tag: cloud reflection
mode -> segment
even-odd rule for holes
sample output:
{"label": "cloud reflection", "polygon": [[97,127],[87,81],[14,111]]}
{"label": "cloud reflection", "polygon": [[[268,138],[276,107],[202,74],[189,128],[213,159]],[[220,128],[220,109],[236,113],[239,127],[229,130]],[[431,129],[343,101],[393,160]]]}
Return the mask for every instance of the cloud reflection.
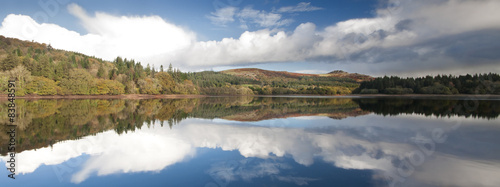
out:
{"label": "cloud reflection", "polygon": [[[223,150],[237,150],[245,158],[269,158],[289,156],[298,163],[305,166],[313,165],[315,159],[319,158],[340,168],[349,169],[372,170],[382,177],[388,173],[397,173],[399,164],[406,161],[412,152],[420,150],[415,142],[429,136],[435,128],[442,128],[451,139],[456,131],[463,139],[453,139],[453,145],[479,138],[450,128],[452,122],[459,120],[466,121],[460,129],[468,129],[468,120],[460,118],[438,119],[414,117],[410,115],[387,118],[380,116],[369,115],[338,121],[327,127],[309,128],[284,128],[221,123],[208,120],[190,119],[183,121],[173,129],[165,128],[143,128],[130,133],[119,135],[112,131],[106,132],[76,140],[57,143],[53,147],[19,153],[19,173],[32,173],[41,165],[56,165],[85,154],[91,157],[83,163],[81,169],[72,176],[71,181],[78,184],[84,181],[94,173],[101,176],[117,173],[125,173],[150,171],[157,172],[169,166],[194,157],[198,148],[219,148]],[[496,176],[500,175],[500,164],[494,160],[483,159],[475,154],[466,154],[467,147],[452,147],[449,151],[439,144],[434,153],[425,157],[423,163],[408,177],[404,178],[405,184],[425,185],[494,186],[500,182]],[[249,164],[244,160],[229,164],[215,164],[206,172],[212,177],[228,182],[239,180],[249,180],[265,176],[272,176],[281,181],[304,185],[316,179],[293,176],[281,176],[281,171],[290,167],[279,163],[264,162]],[[475,128],[492,131],[490,124],[496,121],[474,120]],[[306,122],[314,124],[314,119]],[[376,124],[372,121],[385,122]],[[497,127],[493,132],[499,132]],[[244,169],[234,169],[239,166]],[[492,152],[499,148],[492,148]],[[3,162],[7,157],[2,157]]]}

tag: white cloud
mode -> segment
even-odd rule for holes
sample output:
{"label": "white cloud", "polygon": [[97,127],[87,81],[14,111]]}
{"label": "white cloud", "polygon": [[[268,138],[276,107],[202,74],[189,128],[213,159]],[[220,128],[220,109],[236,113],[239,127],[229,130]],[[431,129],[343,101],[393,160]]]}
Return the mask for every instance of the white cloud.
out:
{"label": "white cloud", "polygon": [[280,14],[272,13],[261,10],[256,10],[250,7],[247,7],[237,13],[237,16],[241,19],[239,20],[245,23],[248,22],[254,23],[260,26],[265,28],[270,27],[278,27],[290,24],[293,21],[289,19],[282,19],[282,15]]}
{"label": "white cloud", "polygon": [[212,12],[211,15],[207,16],[212,22],[212,23],[217,25],[224,26],[228,23],[234,22],[234,16],[235,14],[238,9],[235,7],[228,6],[228,7],[221,8],[216,10],[216,12]]}
{"label": "white cloud", "polygon": [[288,19],[282,19],[282,15],[277,13],[268,12],[263,10],[256,10],[251,7],[246,7],[241,10],[235,7],[228,6],[223,8],[217,9],[215,12],[211,12],[207,17],[213,24],[221,26],[226,26],[226,24],[234,22],[236,17],[240,23],[240,27],[245,30],[249,28],[249,24],[255,25],[258,28],[272,28],[284,26],[288,25],[294,20]]}
{"label": "white cloud", "polygon": [[[76,32],[68,30],[55,24],[48,24],[44,23],[40,24],[34,21],[31,17],[23,15],[18,15],[10,14],[4,19],[0,28],[0,34],[9,37],[18,38],[24,40],[34,40],[43,43],[50,43],[53,47],[67,50],[76,51],[87,54],[93,55],[97,55],[98,50],[94,47],[101,43],[102,37],[94,34],[88,34],[83,36]],[[106,54],[100,54],[102,55],[109,56]]]}
{"label": "white cloud", "polygon": [[41,24],[37,23],[31,18],[27,16],[10,14],[4,20],[0,29],[0,34],[9,37],[13,37],[25,40],[33,40],[38,42],[49,43],[54,47],[67,50],[81,52],[88,55],[93,55],[104,59],[111,60],[119,56],[136,59],[136,60],[159,65],[163,63],[167,63],[165,59],[159,59],[158,57],[168,53],[172,53],[181,48],[185,48],[195,42],[196,38],[195,34],[183,28],[167,22],[158,16],[116,16],[105,13],[98,12],[93,16],[88,15],[82,8],[75,4],[69,4],[68,11],[79,19],[82,25],[88,32],[85,36],[76,32],[68,30],[55,24]]}
{"label": "white cloud", "polygon": [[234,22],[236,17],[240,23],[240,27],[245,30],[249,28],[249,24],[256,24],[260,28],[271,28],[284,26],[288,25],[294,21],[291,19],[283,19],[282,13],[305,12],[318,10],[323,9],[319,7],[311,6],[309,2],[302,2],[295,6],[283,7],[275,11],[268,12],[264,10],[259,10],[253,9],[250,5],[242,9],[241,10],[235,7],[229,6],[222,8],[218,9],[214,12],[211,12],[207,17],[213,24],[221,26],[226,26],[226,24]]}
{"label": "white cloud", "polygon": [[282,7],[277,10],[277,12],[281,12],[282,13],[286,12],[290,13],[297,12],[306,12],[319,10],[323,9],[321,7],[317,7],[309,5],[312,3],[308,2],[302,2],[295,6],[292,6]]}
{"label": "white cloud", "polygon": [[[139,131],[135,133],[131,133],[119,135],[114,132],[107,132],[104,135],[88,137],[82,141],[87,141],[94,142],[92,150],[96,150],[90,159],[86,161],[83,168],[72,176],[71,182],[80,183],[88,178],[93,172],[97,172],[98,177],[118,173],[126,173],[150,171],[159,171],[171,165],[182,161],[195,155],[195,149],[187,142],[176,136],[165,131],[160,131],[156,132],[148,130],[149,131]],[[68,145],[78,145],[79,142],[73,142]],[[129,150],[134,148],[134,152]],[[73,150],[68,147],[67,150]]]}
{"label": "white cloud", "polygon": [[277,176],[277,179],[281,181],[292,183],[293,183],[300,186],[304,185],[308,185],[309,183],[310,182],[320,180],[318,179],[310,178],[306,177],[302,177],[284,176]]}
{"label": "white cloud", "polygon": [[[306,23],[298,26],[295,30],[293,34],[289,35],[283,31],[266,29],[253,32],[246,31],[238,39],[230,38],[226,38],[221,41],[214,41],[198,42],[189,48],[173,56],[174,61],[182,62],[189,66],[218,65],[229,65],[268,62],[277,62],[303,60],[310,55],[310,50],[318,39],[318,36],[314,33],[315,25],[311,23]],[[189,54],[198,54],[196,55],[187,55]]]}
{"label": "white cloud", "polygon": [[[257,178],[263,177],[271,175],[277,175],[281,173],[280,169],[283,168],[283,164],[268,162],[270,161],[256,162],[258,163],[252,162],[253,158],[247,158],[238,162],[233,160],[234,161],[225,161],[216,163],[211,166],[207,171],[208,174],[217,181],[223,181],[227,183],[239,180],[251,181],[252,179]],[[292,182],[291,180],[286,182]]]}
{"label": "white cloud", "polygon": [[[165,128],[142,128],[130,133],[119,135],[112,131],[106,132],[76,140],[65,141],[54,144],[52,148],[44,148],[18,153],[18,173],[31,173],[43,164],[54,166],[56,174],[65,176],[65,171],[82,168],[71,176],[74,183],[81,183],[96,172],[99,177],[116,173],[155,172],[195,156],[197,148],[219,148],[223,150],[238,150],[243,157],[269,158],[289,156],[302,165],[309,166],[314,163],[315,158],[319,158],[338,167],[347,169],[375,170],[379,172],[397,172],[394,160],[403,159],[410,153],[419,149],[410,142],[423,134],[429,134],[438,127],[444,128],[452,124],[446,122],[466,119],[461,117],[438,119],[430,118],[399,116],[378,124],[369,122],[378,120],[368,116],[349,120],[318,132],[313,129],[291,128],[277,128],[213,123],[207,120],[187,119],[173,129]],[[500,182],[498,178],[500,165],[481,158],[467,157],[454,158],[437,150],[431,157],[426,157],[426,162],[407,179],[432,184],[456,186],[494,186]],[[239,179],[249,180],[268,175],[280,175],[282,168],[290,167],[268,162],[256,164],[243,162],[215,164],[208,171],[209,175],[228,182]],[[283,181],[304,184],[313,179],[296,176],[285,176],[278,179]],[[467,119],[475,123],[463,123],[462,128],[467,128],[468,124],[473,125],[475,129],[491,125],[495,122]],[[450,146],[457,152],[467,148]],[[91,156],[88,160],[78,157],[84,154]],[[418,126],[407,127],[409,123],[422,124]],[[463,176],[456,180],[448,180],[457,176]],[[376,133],[392,134],[390,136],[383,136]],[[71,159],[75,161],[58,165]],[[0,157],[4,162],[8,157]],[[65,169],[56,169],[60,167],[70,167]],[[381,116],[374,116],[378,118],[385,118]]]}
{"label": "white cloud", "polygon": [[[348,63],[355,67],[365,63],[370,67],[367,73],[382,75],[388,73],[422,75],[433,70],[438,70],[442,73],[457,73],[488,72],[492,71],[491,67],[500,61],[500,55],[495,55],[494,50],[498,51],[498,36],[494,35],[500,27],[500,14],[497,10],[500,6],[500,1],[493,0],[473,1],[448,0],[444,1],[389,1],[394,6],[378,9],[376,17],[346,20],[327,27],[323,30],[309,29],[305,33],[303,27],[316,28],[312,22],[299,25],[294,32],[286,32],[280,29],[267,29],[250,32],[246,31],[238,39],[226,38],[220,41],[204,41],[196,43],[184,53],[180,53],[172,58],[191,66],[201,65],[205,64],[210,66],[229,65],[241,65],[257,63],[311,61]],[[262,26],[276,24],[279,16],[269,16],[269,21],[262,21]],[[248,8],[244,14],[250,17],[256,17],[263,12]],[[462,40],[461,47],[458,52],[454,41]],[[198,56],[189,56],[184,54],[201,54]],[[295,38],[305,38],[300,43]],[[477,49],[477,45],[482,46],[481,50]],[[244,24],[241,28],[249,28]],[[474,66],[473,69],[463,67]],[[486,33],[481,31],[491,31]]]}

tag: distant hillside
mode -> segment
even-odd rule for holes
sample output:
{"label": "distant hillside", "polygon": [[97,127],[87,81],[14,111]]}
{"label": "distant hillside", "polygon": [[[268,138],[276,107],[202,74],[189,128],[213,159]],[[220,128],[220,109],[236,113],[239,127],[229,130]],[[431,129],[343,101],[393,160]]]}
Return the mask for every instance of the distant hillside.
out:
{"label": "distant hillside", "polygon": [[313,74],[297,73],[282,71],[273,71],[254,68],[244,68],[240,69],[234,69],[222,71],[222,73],[252,80],[260,82],[260,84],[248,87],[258,94],[312,94],[327,95],[350,94],[352,90],[358,87],[360,82],[364,81],[373,80],[370,76],[340,71],[336,71],[326,74]]}
{"label": "distant hillside", "polygon": [[222,71],[222,73],[253,79],[259,81],[263,79],[276,78],[283,78],[298,79],[302,77],[327,77],[346,78],[354,80],[357,82],[367,81],[373,79],[373,77],[366,75],[355,73],[350,73],[340,70],[333,71],[329,73],[325,74],[312,74],[298,73],[282,71],[276,71],[264,70],[256,68],[242,68],[240,69],[234,69]]}
{"label": "distant hillside", "polygon": [[126,58],[118,57],[112,61],[108,61],[76,52],[55,49],[49,44],[43,44],[0,36],[0,94],[5,98],[8,90],[8,80],[16,80],[15,96],[60,95],[109,95],[132,94],[192,94],[215,95],[277,95],[296,94],[319,95],[342,95],[354,93],[363,94],[500,94],[500,76],[496,73],[454,76],[448,75],[429,76],[417,78],[383,77],[375,78],[365,75],[336,70],[326,74],[307,74],[282,71],[272,71],[253,68],[233,69],[220,72],[209,71],[199,72],[183,72],[171,66],[167,67],[155,67]]}
{"label": "distant hillside", "polygon": [[373,80],[374,78],[368,75],[361,74],[355,73],[350,73],[340,70],[336,70],[329,73],[325,75],[323,74],[319,76],[343,77],[354,79],[358,82]]}
{"label": "distant hillside", "polygon": [[102,95],[137,94],[193,94],[216,95],[270,95],[293,94],[328,95],[349,94],[358,87],[361,81],[373,79],[366,75],[355,74],[338,71],[326,74],[305,74],[280,71],[272,71],[257,69],[236,69],[219,72],[208,71],[200,72],[183,72],[172,67],[156,67],[141,63],[130,59],[118,57],[112,61],[108,61],[76,52],[55,49],[49,44],[43,44],[0,36],[0,94],[7,94],[7,80],[16,79],[16,96],[29,95]]}

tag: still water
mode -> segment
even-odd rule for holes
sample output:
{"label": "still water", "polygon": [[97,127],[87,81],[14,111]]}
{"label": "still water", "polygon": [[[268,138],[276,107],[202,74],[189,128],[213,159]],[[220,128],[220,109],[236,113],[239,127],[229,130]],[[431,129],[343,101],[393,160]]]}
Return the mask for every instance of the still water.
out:
{"label": "still water", "polygon": [[[15,179],[9,178],[10,170],[0,169],[0,186],[190,186],[213,187],[242,186],[498,186],[500,173],[500,100],[495,98],[348,98],[301,97],[213,97],[192,99],[118,100],[81,99],[77,100],[17,100],[16,158]],[[7,161],[12,158],[8,155],[9,134],[1,133],[0,158],[1,167],[9,167]],[[8,132],[7,105],[4,101],[0,106],[0,131]]]}

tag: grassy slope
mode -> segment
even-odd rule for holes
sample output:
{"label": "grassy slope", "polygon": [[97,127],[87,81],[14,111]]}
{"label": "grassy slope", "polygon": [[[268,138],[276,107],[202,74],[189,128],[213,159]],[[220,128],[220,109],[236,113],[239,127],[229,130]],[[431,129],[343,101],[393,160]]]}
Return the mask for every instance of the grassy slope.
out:
{"label": "grassy slope", "polygon": [[282,71],[275,71],[265,70],[254,68],[242,68],[240,69],[233,69],[222,71],[222,73],[248,78],[254,79],[259,81],[263,79],[271,79],[278,78],[283,80],[286,79],[298,79],[302,77],[330,77],[343,78],[352,79],[356,81],[356,82],[360,82],[373,79],[374,78],[367,75],[353,73],[349,73],[342,71],[333,71],[329,73],[325,74],[311,74],[297,73]]}

